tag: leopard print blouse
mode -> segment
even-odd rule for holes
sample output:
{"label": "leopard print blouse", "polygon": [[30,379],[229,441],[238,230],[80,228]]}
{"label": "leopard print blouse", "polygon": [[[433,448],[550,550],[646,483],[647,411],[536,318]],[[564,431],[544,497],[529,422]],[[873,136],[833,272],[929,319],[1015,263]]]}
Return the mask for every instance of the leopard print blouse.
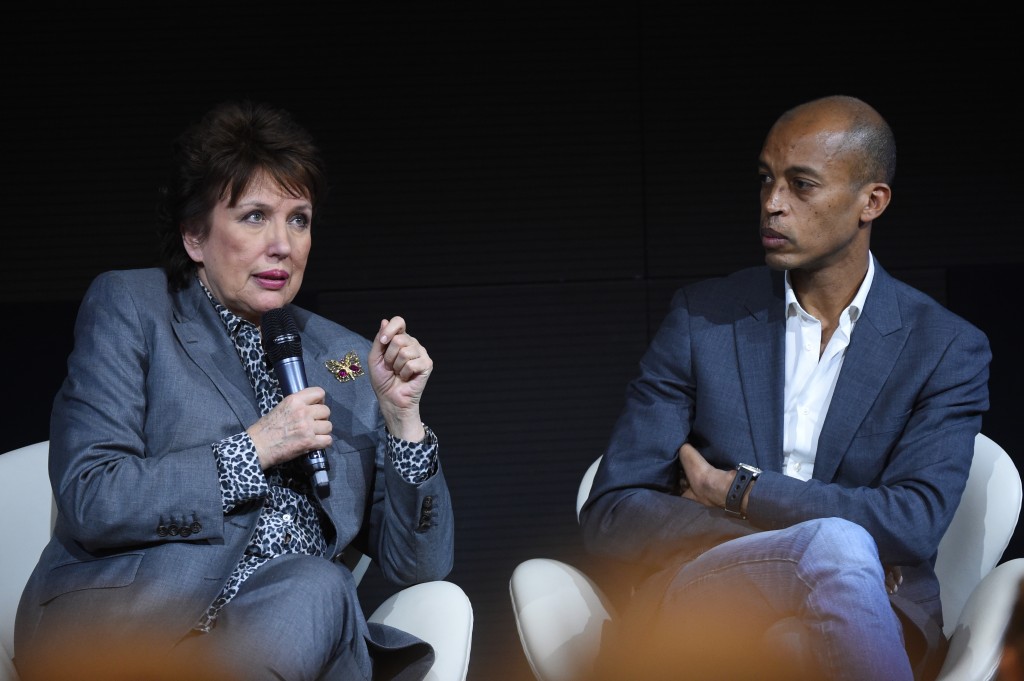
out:
{"label": "leopard print blouse", "polygon": [[[291,552],[325,557],[328,543],[321,529],[326,518],[305,477],[294,461],[262,471],[254,445],[248,434],[243,431],[210,445],[217,463],[225,515],[253,499],[266,498],[252,541],[219,595],[211,604],[195,627],[197,631],[208,632],[215,624],[218,613],[238,592],[244,581],[273,557]],[[257,397],[261,414],[266,414],[284,397],[276,376],[268,370],[259,330],[254,324],[234,314],[216,300],[210,291],[199,281],[223,321]],[[422,443],[414,443],[396,438],[385,431],[388,456],[400,474],[409,482],[419,483],[436,473],[438,448],[436,435],[424,425],[427,435]]]}

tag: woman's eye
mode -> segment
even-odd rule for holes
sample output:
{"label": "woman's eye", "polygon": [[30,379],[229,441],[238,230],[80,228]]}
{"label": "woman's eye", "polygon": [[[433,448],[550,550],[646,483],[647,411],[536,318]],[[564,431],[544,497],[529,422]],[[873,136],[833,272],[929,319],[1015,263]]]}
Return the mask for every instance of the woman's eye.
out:
{"label": "woman's eye", "polygon": [[245,215],[244,220],[247,222],[255,223],[263,220],[263,212],[256,210],[250,212]]}
{"label": "woman's eye", "polygon": [[308,216],[302,214],[298,214],[293,216],[291,220],[291,224],[297,227],[307,227],[310,221]]}

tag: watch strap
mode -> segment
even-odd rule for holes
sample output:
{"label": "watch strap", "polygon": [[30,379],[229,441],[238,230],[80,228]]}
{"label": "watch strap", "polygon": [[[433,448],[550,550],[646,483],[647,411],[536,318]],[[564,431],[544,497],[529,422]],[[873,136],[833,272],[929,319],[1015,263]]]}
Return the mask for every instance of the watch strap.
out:
{"label": "watch strap", "polygon": [[747,518],[742,511],[742,501],[748,489],[752,483],[759,475],[761,471],[755,467],[745,464],[739,464],[736,470],[736,474],[726,498],[725,510],[729,514],[742,519]]}

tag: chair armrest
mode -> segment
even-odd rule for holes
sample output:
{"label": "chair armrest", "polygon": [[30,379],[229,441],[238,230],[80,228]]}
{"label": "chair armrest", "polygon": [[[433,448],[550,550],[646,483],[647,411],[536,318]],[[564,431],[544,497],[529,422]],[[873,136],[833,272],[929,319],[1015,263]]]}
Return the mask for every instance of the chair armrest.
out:
{"label": "chair armrest", "polygon": [[369,616],[368,621],[385,624],[407,632],[429,643],[435,651],[435,661],[424,681],[464,681],[467,675],[471,646],[474,616],[471,602],[462,589],[453,583],[445,581],[431,581],[404,588],[386,600]]}
{"label": "chair armrest", "polygon": [[519,636],[529,664],[535,676],[543,681],[567,681],[588,677],[599,650],[604,623],[614,617],[614,608],[600,588],[583,572],[568,564],[552,559],[537,558],[522,562],[515,569],[510,580],[510,593]]}
{"label": "chair armrest", "polygon": [[14,668],[10,653],[2,646],[0,646],[2,654],[0,654],[0,681],[18,681],[19,678]]}
{"label": "chair armrest", "polygon": [[982,580],[969,596],[950,639],[949,651],[936,681],[974,681],[990,679],[994,677],[1002,652],[1003,639],[1024,574],[1024,558],[1017,558],[998,565]]}

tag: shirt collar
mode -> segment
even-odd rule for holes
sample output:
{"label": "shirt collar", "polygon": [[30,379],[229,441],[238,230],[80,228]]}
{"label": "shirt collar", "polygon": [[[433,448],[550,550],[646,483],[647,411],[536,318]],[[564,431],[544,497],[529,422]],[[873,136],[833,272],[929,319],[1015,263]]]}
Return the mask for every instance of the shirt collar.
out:
{"label": "shirt collar", "polygon": [[251,322],[233,313],[218,301],[196,274],[196,280],[213,305],[215,309],[225,326],[231,338],[236,338],[240,332],[248,326],[256,328]]}
{"label": "shirt collar", "polygon": [[[872,282],[875,269],[873,255],[869,252],[869,264],[867,272],[854,298],[844,312],[848,314],[850,323],[856,322],[863,311],[863,306]],[[787,269],[785,273],[785,294],[787,317],[797,314],[803,314],[809,316],[799,303],[790,281],[790,273]]]}

